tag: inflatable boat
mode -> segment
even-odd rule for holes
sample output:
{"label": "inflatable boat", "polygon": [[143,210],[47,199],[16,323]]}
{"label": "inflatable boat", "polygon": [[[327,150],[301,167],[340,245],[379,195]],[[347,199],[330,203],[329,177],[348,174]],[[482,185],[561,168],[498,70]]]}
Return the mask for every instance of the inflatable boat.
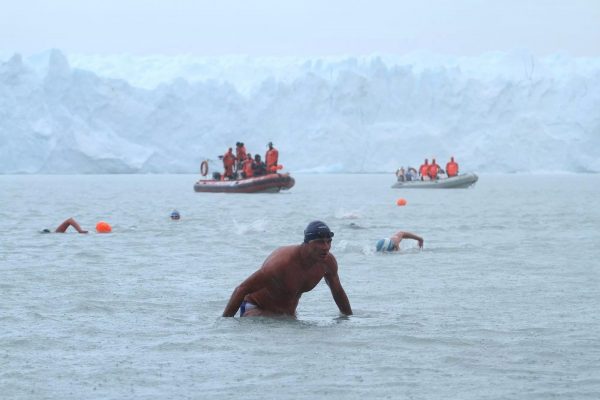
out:
{"label": "inflatable boat", "polygon": [[231,180],[199,180],[194,185],[194,192],[223,193],[275,193],[281,190],[288,190],[294,186],[295,180],[287,173],[275,173],[262,176],[243,179]]}
{"label": "inflatable boat", "polygon": [[429,180],[399,181],[392,185],[392,188],[413,189],[421,189],[456,188],[465,188],[469,187],[477,182],[478,177],[475,173],[458,174],[457,176],[445,178],[440,178],[436,180]]}

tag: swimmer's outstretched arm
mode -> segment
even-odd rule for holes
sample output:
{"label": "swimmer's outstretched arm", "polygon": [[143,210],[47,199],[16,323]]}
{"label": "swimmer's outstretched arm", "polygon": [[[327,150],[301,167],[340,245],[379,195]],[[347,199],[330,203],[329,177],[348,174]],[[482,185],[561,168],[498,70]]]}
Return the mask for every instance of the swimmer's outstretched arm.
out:
{"label": "swimmer's outstretched arm", "polygon": [[396,236],[399,244],[401,240],[405,238],[413,239],[418,241],[419,248],[423,248],[424,239],[418,235],[414,234],[415,233],[401,231],[396,233],[394,236]]}
{"label": "swimmer's outstretched arm", "polygon": [[79,224],[73,218],[69,218],[63,222],[56,228],[55,232],[58,233],[63,233],[67,230],[69,226],[73,226],[73,228],[77,230],[78,234],[79,233],[85,234],[89,232],[87,230],[83,230]]}

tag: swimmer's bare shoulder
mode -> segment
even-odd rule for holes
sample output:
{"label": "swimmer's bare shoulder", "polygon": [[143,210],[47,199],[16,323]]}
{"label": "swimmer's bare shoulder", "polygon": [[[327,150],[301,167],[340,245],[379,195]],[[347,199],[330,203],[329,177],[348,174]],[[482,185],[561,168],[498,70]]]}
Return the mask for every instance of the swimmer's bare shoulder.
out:
{"label": "swimmer's bare shoulder", "polygon": [[298,258],[300,254],[298,245],[289,245],[280,247],[273,251],[265,260],[262,265],[261,269],[266,270],[275,269],[293,262]]}

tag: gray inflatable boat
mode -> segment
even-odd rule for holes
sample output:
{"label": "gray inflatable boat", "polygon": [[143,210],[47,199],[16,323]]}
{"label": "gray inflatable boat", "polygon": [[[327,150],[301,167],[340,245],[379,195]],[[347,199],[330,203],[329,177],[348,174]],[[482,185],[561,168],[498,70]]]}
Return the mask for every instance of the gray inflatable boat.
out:
{"label": "gray inflatable boat", "polygon": [[392,188],[412,189],[440,189],[461,188],[465,188],[469,187],[477,182],[478,176],[473,173],[468,173],[464,174],[460,174],[456,176],[448,178],[440,178],[436,180],[427,180],[399,181],[392,185]]}

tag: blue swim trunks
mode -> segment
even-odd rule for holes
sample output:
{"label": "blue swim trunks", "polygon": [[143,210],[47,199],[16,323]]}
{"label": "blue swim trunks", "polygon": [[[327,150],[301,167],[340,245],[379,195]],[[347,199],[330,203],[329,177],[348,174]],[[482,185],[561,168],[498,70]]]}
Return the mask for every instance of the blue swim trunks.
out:
{"label": "blue swim trunks", "polygon": [[394,251],[394,243],[388,238],[384,239],[381,239],[377,241],[376,246],[376,251],[379,252],[383,252]]}

